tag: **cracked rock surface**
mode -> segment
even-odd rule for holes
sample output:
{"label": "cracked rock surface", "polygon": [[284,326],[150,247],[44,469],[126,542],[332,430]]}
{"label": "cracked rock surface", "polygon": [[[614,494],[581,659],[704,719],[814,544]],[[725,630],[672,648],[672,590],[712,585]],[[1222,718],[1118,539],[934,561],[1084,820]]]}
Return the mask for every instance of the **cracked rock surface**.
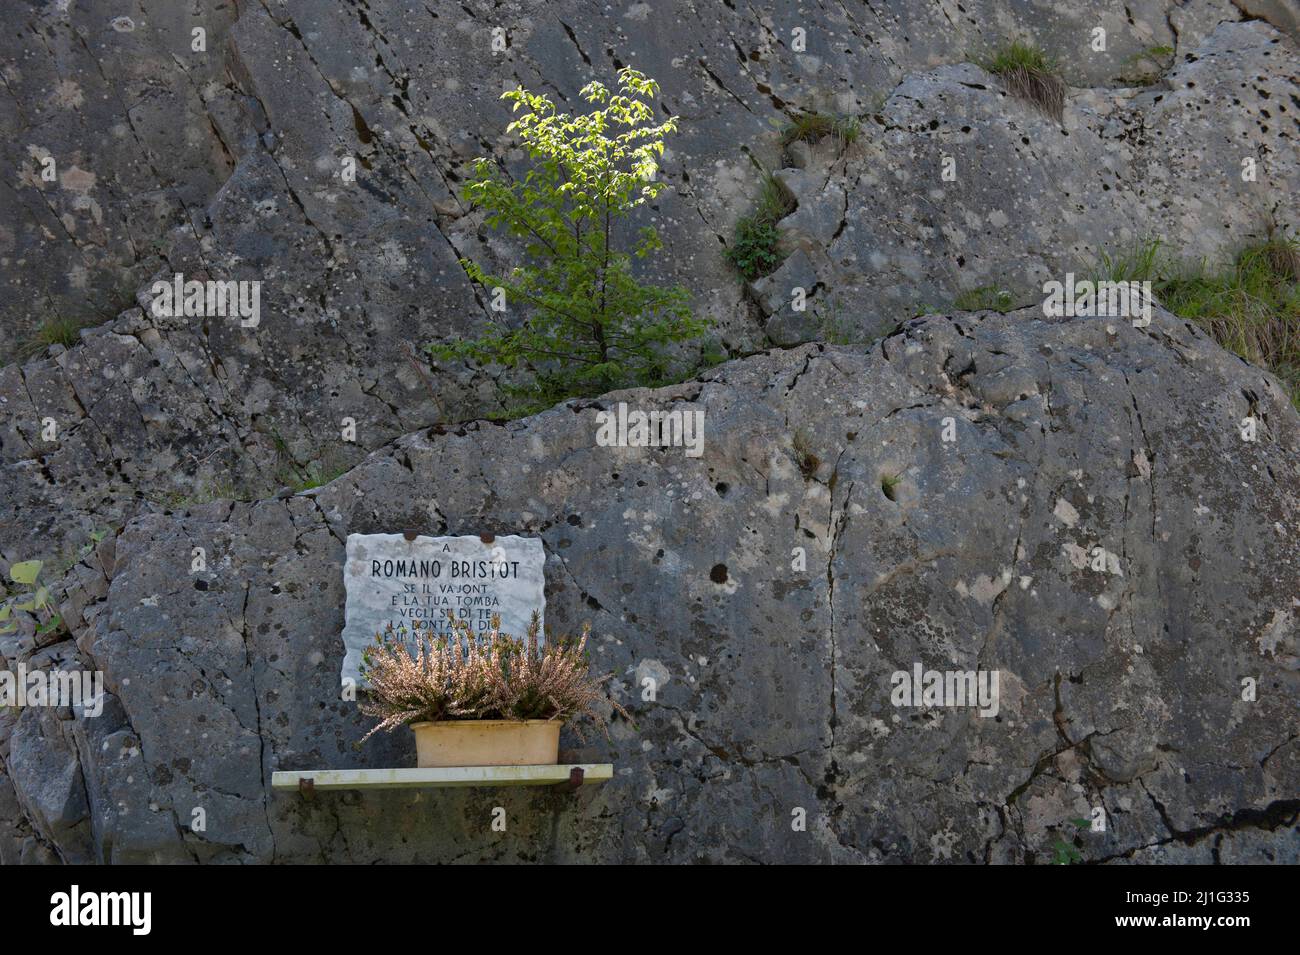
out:
{"label": "cracked rock surface", "polygon": [[[1299,862],[1300,422],[1274,380],[1163,311],[1152,326],[946,310],[959,293],[988,284],[1018,294],[1149,236],[1216,263],[1267,229],[1300,225],[1297,5],[1291,0],[1160,0],[1052,5],[1016,0],[817,4],[796,12],[708,0],[655,3],[252,0],[26,4],[0,38],[0,153],[13,174],[0,179],[0,566],[37,556],[66,571],[55,587],[69,634],[0,638],[4,667],[102,669],[108,689],[102,716],[49,708],[0,709],[0,862],[417,861],[1047,861],[1063,834],[1091,862]],[[661,112],[682,117],[660,171],[669,187],[645,214],[666,244],[654,277],[684,284],[736,359],[676,388],[609,395],[501,426],[474,419],[498,408],[493,378],[418,358],[421,343],[479,329],[488,313],[457,259],[506,268],[517,254],[458,199],[470,160],[489,153],[520,169],[500,91],[519,82],[576,109],[580,87],[628,62],[662,82]],[[269,792],[274,770],[411,764],[405,733],[354,747],[368,727],[338,695],[344,538],[411,526],[435,533],[526,533],[546,542],[548,623],[595,626],[594,664],[637,718],[605,739],[563,739],[571,758],[615,762],[615,780],[568,798],[525,789],[329,795],[307,804]],[[705,411],[705,454],[596,447],[596,411],[614,402]],[[893,707],[890,675],[914,664],[1000,671],[1000,714]],[[1012,96],[970,60],[1014,35],[1060,59],[1069,88],[1059,123]],[[153,315],[149,285],[174,275],[262,281],[261,324]],[[795,200],[779,227],[785,265],[746,288],[722,259],[737,219],[749,211],[767,169]],[[864,117],[856,143],[780,146],[777,128],[805,109]],[[85,323],[78,342],[14,360],[17,345],[52,317]],[[1176,51],[1149,84],[1133,79],[1135,56],[1160,45]],[[1100,806],[1108,829],[1075,837],[1070,821]],[[323,488],[292,495],[282,484],[341,473]],[[492,807],[506,807],[511,839],[488,834]],[[1241,441],[1238,422],[1258,418],[1259,441]],[[789,310],[793,287],[809,293],[806,312]],[[645,676],[660,684],[655,702],[639,698]]]}
{"label": "cracked rock surface", "polygon": [[[265,497],[304,474],[333,474],[413,428],[474,418],[498,408],[492,378],[414,357],[420,344],[482,327],[486,304],[457,262],[462,255],[505,268],[516,255],[458,199],[470,160],[491,153],[518,169],[501,90],[520,82],[576,109],[580,87],[628,61],[662,82],[660,111],[682,117],[660,170],[669,187],[646,213],[666,243],[655,277],[685,285],[733,355],[821,338],[868,340],[907,315],[948,306],[961,292],[985,285],[1032,291],[1049,271],[1087,268],[1101,254],[1158,235],[1189,255],[1221,261],[1273,223],[1297,226],[1297,47],[1285,4],[1205,0],[1054,5],[1001,0],[896,4],[823,3],[798,13],[727,2],[600,5],[578,0],[517,3],[277,0],[190,4],[137,0],[129,14],[103,3],[33,5],[0,40],[2,154],[17,174],[0,191],[0,355],[48,319],[88,321],[77,344],[0,366],[0,557],[63,557],[137,513],[200,500]],[[746,289],[723,260],[735,221],[749,211],[765,169],[776,173],[798,205],[778,226],[788,258],[782,270]],[[1010,96],[971,62],[1012,35],[1033,41],[1059,60],[1070,88],[1060,124]],[[230,320],[156,317],[148,307],[151,281],[181,273],[188,278],[262,281],[261,324],[249,330]],[[865,117],[858,141],[842,156],[825,144],[782,150],[776,128],[808,110]],[[1133,58],[1154,47],[1174,48],[1168,70],[1136,86]],[[789,311],[795,286],[808,293],[807,312]],[[937,178],[944,157],[955,160],[956,181]],[[1259,165],[1254,183],[1239,176],[1245,158]],[[1093,29],[1106,30],[1106,49],[1092,49]],[[54,159],[55,181],[42,179],[45,158]],[[504,30],[504,48],[493,52],[493,29]],[[351,421],[356,442],[339,439]]]}
{"label": "cracked rock surface", "polygon": [[[1039,311],[937,315],[908,322],[869,348],[809,344],[730,362],[680,386],[572,402],[519,422],[415,430],[324,487],[289,497],[139,516],[76,567],[75,642],[35,652],[75,652],[105,672],[109,699],[103,717],[26,710],[7,726],[0,856],[127,861],[1046,861],[1068,821],[1104,807],[1107,830],[1078,837],[1089,861],[1300,862],[1300,743],[1295,716],[1300,699],[1300,419],[1273,378],[1224,352],[1201,331],[1160,310],[1147,330],[1096,319],[1043,320]],[[366,724],[338,695],[344,537],[409,526],[444,534],[525,532],[545,541],[548,623],[564,631],[593,621],[593,662],[637,721],[615,721],[610,740],[563,738],[568,757],[616,764],[614,780],[570,798],[526,789],[327,794],[309,803],[269,792],[273,770],[410,764],[408,733],[354,748]],[[596,412],[616,402],[704,411],[705,451],[596,447]],[[915,663],[1000,671],[1000,713],[892,706],[890,675]],[[485,825],[496,805],[507,809],[509,839]],[[1253,413],[1259,440],[1242,441],[1237,423]],[[645,675],[659,681],[656,701],[640,699]],[[206,810],[206,832],[188,831],[195,807]],[[206,570],[190,573],[192,548],[205,548]],[[1258,699],[1242,701],[1242,678],[1257,680]],[[806,810],[807,832],[791,831],[792,811]]]}

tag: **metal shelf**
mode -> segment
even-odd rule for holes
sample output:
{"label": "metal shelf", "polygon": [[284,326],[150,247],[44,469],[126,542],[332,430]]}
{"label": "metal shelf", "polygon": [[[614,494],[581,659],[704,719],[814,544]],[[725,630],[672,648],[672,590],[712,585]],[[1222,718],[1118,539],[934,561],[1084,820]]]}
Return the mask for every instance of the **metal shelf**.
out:
{"label": "metal shelf", "polygon": [[272,789],[283,791],[296,790],[309,799],[316,791],[455,787],[551,786],[564,791],[572,791],[581,786],[602,783],[612,778],[613,764],[556,764],[544,765],[385,769],[331,769],[273,772]]}

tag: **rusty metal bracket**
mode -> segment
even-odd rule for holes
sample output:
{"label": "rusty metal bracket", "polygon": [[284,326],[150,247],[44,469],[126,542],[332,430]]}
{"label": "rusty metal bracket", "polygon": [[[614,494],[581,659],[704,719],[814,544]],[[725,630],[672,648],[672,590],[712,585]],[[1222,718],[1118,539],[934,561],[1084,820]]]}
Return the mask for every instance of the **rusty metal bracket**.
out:
{"label": "rusty metal bracket", "polygon": [[491,545],[495,540],[495,535],[491,533],[484,533],[479,535],[481,542],[485,545]]}
{"label": "rusty metal bracket", "polygon": [[299,792],[304,800],[314,800],[315,796],[315,792],[314,779],[309,777],[299,778],[298,786]]}
{"label": "rusty metal bracket", "polygon": [[408,529],[403,532],[404,539],[409,542],[413,542],[418,535],[418,532],[414,530]]}
{"label": "rusty metal bracket", "polygon": [[577,791],[584,783],[585,776],[584,771],[581,767],[576,766],[571,767],[568,780],[556,784],[552,787],[555,792],[560,793],[571,793]]}

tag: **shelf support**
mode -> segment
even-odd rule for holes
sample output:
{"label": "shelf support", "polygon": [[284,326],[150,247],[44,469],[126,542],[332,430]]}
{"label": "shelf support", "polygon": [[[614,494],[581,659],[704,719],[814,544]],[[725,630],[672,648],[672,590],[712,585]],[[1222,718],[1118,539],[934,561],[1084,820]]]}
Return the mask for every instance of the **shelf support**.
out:
{"label": "shelf support", "polygon": [[553,791],[564,794],[575,792],[584,784],[585,773],[581,766],[573,766],[570,769],[568,780],[553,785]]}

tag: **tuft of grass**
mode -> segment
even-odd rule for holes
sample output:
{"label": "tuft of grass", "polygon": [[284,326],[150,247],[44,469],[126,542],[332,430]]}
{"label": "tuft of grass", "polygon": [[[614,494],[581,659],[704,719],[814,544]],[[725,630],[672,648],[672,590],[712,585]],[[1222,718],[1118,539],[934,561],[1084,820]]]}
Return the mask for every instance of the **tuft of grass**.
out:
{"label": "tuft of grass", "polygon": [[772,175],[766,175],[755,211],[737,221],[731,246],[726,250],[725,257],[747,280],[754,280],[775,272],[783,260],[778,248],[779,235],[776,225],[778,221],[793,212],[796,206],[793,197]]}
{"label": "tuft of grass", "polygon": [[989,72],[1000,75],[1018,69],[1032,70],[1046,73],[1055,72],[1055,63],[1045,52],[1029,43],[1016,40],[1009,42],[996,50],[980,64]]}
{"label": "tuft of grass", "polygon": [[350,468],[346,466],[327,468],[317,465],[310,465],[302,473],[300,479],[289,484],[292,491],[298,493],[324,486],[346,473]]}
{"label": "tuft of grass", "polygon": [[247,501],[270,495],[241,488],[230,482],[213,482],[196,486],[189,494],[176,491],[154,493],[148,499],[166,511],[182,511],[190,508],[223,500],[238,501]]}
{"label": "tuft of grass", "polygon": [[1175,56],[1175,48],[1167,45],[1157,45],[1148,48],[1141,53],[1136,55],[1137,57],[1156,58],[1169,58]]}
{"label": "tuft of grass", "polygon": [[1000,78],[1009,93],[1029,102],[1059,122],[1063,117],[1066,86],[1060,76],[1056,62],[1040,49],[1022,41],[1012,41],[996,50],[992,55],[979,62],[984,69]]}
{"label": "tuft of grass", "polygon": [[1162,256],[1160,252],[1162,244],[1160,240],[1154,239],[1136,245],[1118,253],[1102,252],[1100,274],[1094,277],[1115,282],[1150,281],[1158,281]]}
{"label": "tuft of grass", "polygon": [[787,147],[796,142],[817,143],[829,137],[833,137],[837,144],[837,151],[842,152],[858,140],[861,130],[861,121],[855,116],[836,116],[814,111],[800,113],[793,121],[782,130],[780,140],[782,147]]}
{"label": "tuft of grass", "polygon": [[831,298],[827,302],[818,304],[814,311],[820,338],[831,344],[844,346],[861,344],[861,337],[854,325],[844,316],[844,307],[838,298]]}
{"label": "tuft of grass", "polygon": [[812,450],[811,443],[806,433],[801,430],[797,430],[792,437],[792,447],[799,470],[805,479],[813,479],[821,463],[820,459]]}
{"label": "tuft of grass", "polygon": [[1017,304],[1010,291],[990,285],[986,285],[964,291],[954,299],[953,307],[958,310],[967,311],[994,311],[1006,313],[1016,308]]}
{"label": "tuft of grass", "polygon": [[1241,249],[1230,266],[1211,270],[1202,262],[1188,262],[1163,254],[1160,240],[1148,241],[1121,255],[1102,257],[1102,276],[1112,281],[1150,281],[1153,292],[1167,310],[1202,327],[1223,347],[1256,365],[1267,368],[1281,380],[1296,407],[1300,410],[1300,243],[1294,238],[1274,233],[1266,240]]}
{"label": "tuft of grass", "polygon": [[767,175],[764,179],[757,206],[756,215],[773,221],[777,221],[793,212],[796,207],[795,200],[788,190],[773,175]]}
{"label": "tuft of grass", "polygon": [[56,317],[49,319],[32,332],[30,336],[17,347],[15,354],[20,361],[24,361],[42,352],[51,345],[58,344],[70,348],[79,341],[81,330],[86,327],[86,323],[72,318]]}

